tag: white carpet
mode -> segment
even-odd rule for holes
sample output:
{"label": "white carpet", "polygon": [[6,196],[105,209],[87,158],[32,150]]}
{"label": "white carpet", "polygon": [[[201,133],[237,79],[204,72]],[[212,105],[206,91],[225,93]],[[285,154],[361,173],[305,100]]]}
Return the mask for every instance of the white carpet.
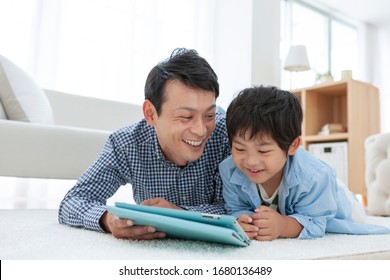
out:
{"label": "white carpet", "polygon": [[[116,239],[110,235],[86,230],[73,228],[58,224],[56,210],[0,210],[0,259],[4,260],[17,259],[82,259],[87,260],[97,259],[104,260],[139,259],[182,260],[201,259],[227,259],[276,260],[333,258],[361,254],[390,251],[390,234],[384,235],[368,235],[362,236],[354,235],[328,234],[322,238],[312,240],[280,239],[269,242],[259,242],[255,241],[248,247],[243,248],[202,242],[183,240],[164,240],[144,241],[122,240]],[[370,217],[370,222],[376,224],[390,227],[390,218],[378,217]]]}

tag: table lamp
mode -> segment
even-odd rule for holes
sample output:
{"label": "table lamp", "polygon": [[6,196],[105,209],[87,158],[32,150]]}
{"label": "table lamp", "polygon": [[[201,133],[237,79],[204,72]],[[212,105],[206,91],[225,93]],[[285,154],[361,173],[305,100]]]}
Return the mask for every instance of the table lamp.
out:
{"label": "table lamp", "polygon": [[[302,45],[293,45],[292,47],[291,45],[285,64],[284,69],[291,72],[294,72],[306,71],[310,69],[310,67],[306,50],[306,47]],[[293,88],[292,83],[292,73],[290,75],[290,87]]]}
{"label": "table lamp", "polygon": [[295,71],[296,72],[309,70],[310,66],[306,50],[306,47],[302,45],[293,45],[292,47],[291,45],[285,64],[284,69],[291,72]]}

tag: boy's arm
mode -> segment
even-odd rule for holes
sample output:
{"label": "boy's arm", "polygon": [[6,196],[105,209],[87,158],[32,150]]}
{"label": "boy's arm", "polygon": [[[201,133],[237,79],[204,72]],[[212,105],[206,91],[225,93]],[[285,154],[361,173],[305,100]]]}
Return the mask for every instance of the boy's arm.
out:
{"label": "boy's arm", "polygon": [[300,198],[293,206],[289,207],[286,206],[286,215],[297,220],[303,227],[301,232],[298,237],[303,239],[320,237],[324,235],[326,230],[327,222],[336,216],[337,210],[337,189],[336,176],[331,172],[324,172],[324,169],[319,171],[307,183],[307,190],[303,191],[299,191],[295,194]]}
{"label": "boy's arm", "polygon": [[242,197],[244,195],[240,191],[240,186],[231,183],[230,180],[231,169],[230,171],[228,165],[225,161],[221,163],[219,168],[221,179],[223,183],[223,196],[225,203],[225,207],[227,211],[228,215],[231,215],[237,218],[242,214],[252,215],[255,213],[250,210],[254,208],[246,199]]}

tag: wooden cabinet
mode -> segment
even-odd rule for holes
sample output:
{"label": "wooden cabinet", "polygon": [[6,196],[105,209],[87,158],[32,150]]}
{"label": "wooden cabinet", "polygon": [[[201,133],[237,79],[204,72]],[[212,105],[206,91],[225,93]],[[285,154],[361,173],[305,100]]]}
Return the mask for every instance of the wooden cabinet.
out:
{"label": "wooden cabinet", "polygon": [[[304,148],[308,149],[308,145],[316,143],[333,142],[348,142],[348,183],[349,187],[353,192],[366,195],[365,179],[364,142],[368,136],[380,132],[380,115],[379,92],[378,88],[366,83],[350,79],[339,81],[326,83],[292,91],[300,100],[303,110],[304,117],[302,131],[302,139]],[[325,135],[318,135],[324,125],[331,123],[341,123],[345,128],[345,132],[332,133]]]}

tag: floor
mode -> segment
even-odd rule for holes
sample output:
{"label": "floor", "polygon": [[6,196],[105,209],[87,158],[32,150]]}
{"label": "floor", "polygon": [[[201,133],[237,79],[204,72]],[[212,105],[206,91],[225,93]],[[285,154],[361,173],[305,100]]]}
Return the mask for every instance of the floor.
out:
{"label": "floor", "polygon": [[[354,255],[348,256],[334,257],[330,259],[334,260],[390,260],[390,252],[388,251],[383,251],[385,252],[380,252],[365,254]],[[320,260],[325,260],[330,258],[323,258]]]}

